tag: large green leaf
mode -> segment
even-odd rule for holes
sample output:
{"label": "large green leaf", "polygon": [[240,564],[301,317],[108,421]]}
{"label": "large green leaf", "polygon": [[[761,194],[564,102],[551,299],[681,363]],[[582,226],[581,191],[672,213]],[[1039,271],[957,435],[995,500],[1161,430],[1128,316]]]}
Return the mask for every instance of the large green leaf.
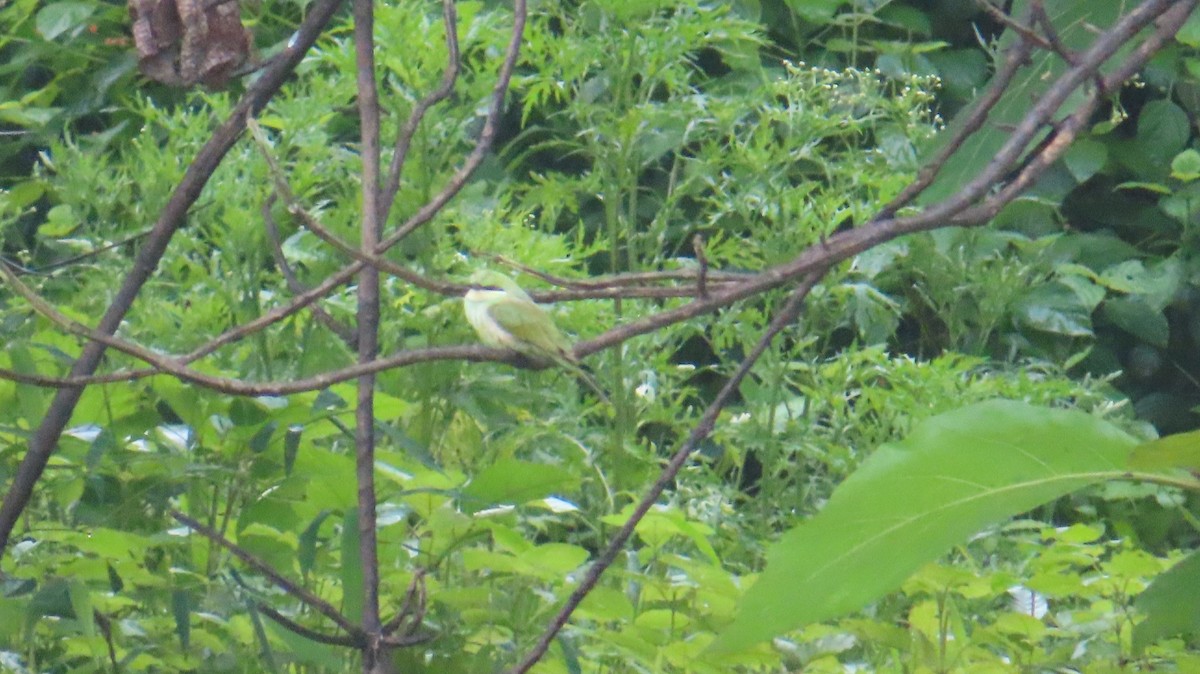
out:
{"label": "large green leaf", "polygon": [[1177,565],[1157,578],[1149,587],[1138,596],[1135,603],[1137,608],[1148,615],[1146,620],[1135,626],[1133,637],[1133,647],[1137,653],[1158,638],[1183,634],[1195,634],[1200,632],[1200,561],[1200,552],[1194,552]]}
{"label": "large green leaf", "polygon": [[1140,445],[1132,452],[1128,464],[1131,469],[1154,471],[1180,468],[1200,473],[1200,430],[1163,437]]}
{"label": "large green leaf", "polygon": [[788,533],[769,550],[766,570],[746,594],[735,621],[713,646],[719,650],[735,650],[808,623],[827,619],[859,608],[899,586],[917,568],[990,525],[1102,479],[1120,476],[1135,440],[1107,422],[1082,412],[1049,409],[1011,401],[991,401],[948,412],[921,423],[905,441],[880,447],[834,494],[820,514]]}
{"label": "large green leaf", "polygon": [[579,478],[564,468],[552,465],[531,463],[514,459],[501,459],[475,476],[463,491],[463,508],[470,512],[502,504],[519,504],[559,493],[574,491],[578,486]]}

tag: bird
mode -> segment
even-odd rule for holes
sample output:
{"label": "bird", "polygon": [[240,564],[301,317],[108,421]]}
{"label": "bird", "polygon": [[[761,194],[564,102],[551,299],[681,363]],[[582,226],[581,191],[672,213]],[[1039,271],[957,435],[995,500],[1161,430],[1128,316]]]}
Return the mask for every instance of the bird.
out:
{"label": "bird", "polygon": [[583,369],[573,352],[570,340],[558,329],[550,315],[541,307],[511,278],[497,271],[484,269],[474,272],[470,278],[471,287],[463,298],[464,312],[468,321],[484,344],[491,347],[511,349],[537,361],[550,361],[568,369],[585,383],[605,402],[610,402],[600,385]]}

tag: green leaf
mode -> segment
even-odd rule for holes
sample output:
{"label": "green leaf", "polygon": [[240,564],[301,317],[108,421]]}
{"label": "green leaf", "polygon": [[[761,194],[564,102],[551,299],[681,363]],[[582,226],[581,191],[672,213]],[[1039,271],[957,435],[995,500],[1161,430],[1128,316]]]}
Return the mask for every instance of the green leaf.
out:
{"label": "green leaf", "polygon": [[0,204],[14,211],[20,211],[34,204],[46,192],[46,184],[38,180],[26,180],[15,185],[6,192],[0,195]]}
{"label": "green leaf", "polygon": [[1080,183],[1084,182],[1100,171],[1104,166],[1108,157],[1107,147],[1102,143],[1089,138],[1081,138],[1068,149],[1064,157],[1064,161],[1070,173]]}
{"label": "green leaf", "polygon": [[1157,470],[1179,468],[1200,472],[1200,430],[1168,436],[1144,443],[1135,448],[1129,459],[1128,466],[1134,470]]}
{"label": "green leaf", "polygon": [[312,570],[315,562],[320,528],[327,517],[331,514],[329,510],[322,510],[303,531],[298,540],[297,553],[297,562],[303,576],[307,577]]}
{"label": "green leaf", "polygon": [[53,238],[58,238],[68,235],[78,228],[80,223],[71,206],[66,204],[61,204],[51,208],[47,213],[46,220],[38,229],[39,234]]}
{"label": "green leaf", "polygon": [[93,606],[90,593],[86,584],[79,580],[70,580],[68,588],[69,598],[81,632],[88,637],[95,635],[95,623],[93,619]]}
{"label": "green leaf", "polygon": [[1165,196],[1159,201],[1159,208],[1165,213],[1180,223],[1186,226],[1193,225],[1196,221],[1196,217],[1200,210],[1200,183],[1192,182],[1181,187],[1172,193]]}
{"label": "green leaf", "polygon": [[514,459],[503,459],[486,468],[473,478],[463,491],[463,506],[469,513],[500,504],[518,504],[560,493],[572,491],[577,487],[579,479],[566,469],[557,466],[527,462]]}
{"label": "green leaf", "polygon": [[62,34],[70,30],[80,28],[91,15],[96,7],[96,3],[69,1],[69,0],[48,5],[38,11],[35,22],[37,31],[47,40],[53,40]]}
{"label": "green leaf", "polygon": [[[958,151],[944,165],[937,178],[921,196],[921,203],[932,204],[953,194],[968,180],[977,175],[996,155],[1009,136],[1000,129],[1016,124],[1028,111],[1030,102],[1040,99],[1045,91],[1068,66],[1055,54],[1035,50],[1030,66],[1022,69],[1006,89],[989,116],[989,130],[971,135]],[[1115,0],[1077,0],[1066,2],[1048,3],[1046,8],[1062,42],[1071,50],[1083,49],[1093,41],[1096,30],[1109,27],[1121,13],[1124,4]],[[945,144],[965,122],[972,108],[968,106],[951,120],[946,131],[937,135],[922,151],[923,159],[927,159]],[[1067,114],[1083,101],[1082,95],[1066,99],[1058,114]],[[1012,31],[1006,31],[1000,42],[1000,49],[1008,48],[1019,37]],[[1012,16],[1025,16],[1027,4],[1026,0],[1013,3]]]}
{"label": "green leaf", "polygon": [[51,578],[40,586],[35,594],[31,597],[26,609],[26,617],[27,625],[31,625],[39,619],[46,616],[65,618],[75,617],[70,595],[69,581],[61,578]]}
{"label": "green leaf", "polygon": [[1140,145],[1157,158],[1165,159],[1183,150],[1191,134],[1190,122],[1185,111],[1169,99],[1159,99],[1147,103],[1140,113],[1137,122],[1137,139]]}
{"label": "green leaf", "polygon": [[828,23],[833,17],[839,7],[845,4],[845,0],[789,0],[787,4],[796,15],[809,22],[821,24]]}
{"label": "green leaf", "polygon": [[190,623],[191,601],[188,591],[181,589],[173,589],[171,593],[171,609],[175,624],[175,630],[182,650],[186,651],[190,644]]}
{"label": "green leaf", "polygon": [[864,344],[876,344],[885,342],[895,331],[900,319],[900,308],[898,303],[871,285],[862,283],[849,283],[837,289],[839,295],[847,296],[847,303],[852,309],[853,322],[859,336]]}
{"label": "green leaf", "polygon": [[1017,302],[1014,312],[1015,319],[1023,326],[1051,333],[1072,336],[1092,336],[1091,315],[1092,308],[1074,290],[1061,283],[1056,282],[1037,286]]}
{"label": "green leaf", "polygon": [[270,631],[272,636],[282,642],[289,656],[299,662],[318,666],[328,671],[336,671],[345,667],[345,655],[340,647],[312,641],[281,626],[272,620],[265,620],[265,627]]}
{"label": "green leaf", "polygon": [[[929,15],[915,8],[894,4],[882,7],[876,14],[876,19],[885,25],[892,26],[916,35],[927,37],[933,33]],[[978,50],[970,50],[978,54]],[[962,50],[965,54],[968,50]]]}
{"label": "green leaf", "polygon": [[1137,260],[1127,260],[1104,270],[1096,279],[1098,283],[1116,292],[1129,293],[1145,292],[1149,289],[1147,285],[1149,281],[1147,271],[1142,263]]}
{"label": "green leaf", "polygon": [[231,402],[229,410],[229,417],[234,424],[240,426],[250,426],[258,424],[268,418],[269,412],[265,405],[256,400],[239,396]]}
{"label": "green leaf", "polygon": [[1175,40],[1184,45],[1195,48],[1200,46],[1200,12],[1192,12],[1184,24],[1176,34]]}
{"label": "green leaf", "polygon": [[299,425],[293,425],[288,427],[284,437],[283,451],[284,467],[285,476],[292,474],[303,431],[303,426]]}
{"label": "green leaf", "polygon": [[1170,332],[1169,325],[1166,316],[1160,311],[1155,310],[1146,300],[1135,296],[1110,299],[1103,304],[1102,310],[1105,317],[1121,329],[1147,343],[1160,348],[1167,348]]}
{"label": "green leaf", "polygon": [[834,492],[825,508],[811,520],[789,532],[769,550],[766,570],[745,596],[735,621],[714,644],[716,650],[737,650],[792,629],[853,611],[897,588],[909,574],[986,527],[1106,477],[1119,477],[1134,440],[1111,424],[1083,412],[1049,409],[1011,401],[991,401],[956,410],[924,421],[902,442],[882,446]]}
{"label": "green leaf", "polygon": [[1195,551],[1171,569],[1157,577],[1148,588],[1135,599],[1135,607],[1147,615],[1145,620],[1135,626],[1133,636],[1133,647],[1135,654],[1141,652],[1145,647],[1161,637],[1176,635],[1190,635],[1200,632],[1200,563],[1200,551]]}
{"label": "green leaf", "polygon": [[1185,182],[1190,182],[1200,178],[1200,153],[1193,149],[1187,149],[1175,156],[1171,164],[1171,176]]}
{"label": "green leaf", "polygon": [[1172,193],[1171,188],[1160,183],[1143,181],[1127,181],[1114,186],[1113,190],[1123,190],[1127,191],[1136,190],[1142,190],[1159,194],[1168,195]]}
{"label": "green leaf", "polygon": [[[0,597],[0,639],[15,639],[20,632],[24,614],[24,601]],[[630,615],[632,612],[632,607],[630,607]]]}

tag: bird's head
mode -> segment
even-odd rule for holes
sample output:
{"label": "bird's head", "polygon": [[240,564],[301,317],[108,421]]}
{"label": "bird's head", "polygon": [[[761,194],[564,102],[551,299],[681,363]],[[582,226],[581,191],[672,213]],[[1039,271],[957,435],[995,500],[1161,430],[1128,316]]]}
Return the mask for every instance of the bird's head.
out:
{"label": "bird's head", "polygon": [[529,299],[529,297],[518,284],[505,274],[488,269],[479,269],[470,276],[469,282],[472,286],[487,289],[501,290],[520,298]]}

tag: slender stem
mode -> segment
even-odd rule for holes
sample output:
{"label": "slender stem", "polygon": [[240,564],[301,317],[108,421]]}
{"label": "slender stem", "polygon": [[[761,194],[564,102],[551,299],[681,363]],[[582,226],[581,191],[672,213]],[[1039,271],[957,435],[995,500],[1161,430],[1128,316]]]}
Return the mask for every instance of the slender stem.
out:
{"label": "slender stem", "polygon": [[[360,559],[363,582],[362,626],[369,642],[363,646],[363,674],[370,674],[386,654],[381,647],[382,629],[379,602],[379,573],[376,522],[376,492],[374,480],[375,439],[374,434],[374,402],[375,372],[367,372],[358,377],[357,386],[355,443]],[[362,180],[361,231],[361,249],[368,254],[376,249],[382,232],[380,219],[381,171],[380,114],[374,55],[374,0],[354,0],[354,32],[356,59],[358,106],[361,131]],[[372,266],[364,266],[358,274],[358,363],[370,363],[377,357],[380,314],[379,288],[380,272]]]}

